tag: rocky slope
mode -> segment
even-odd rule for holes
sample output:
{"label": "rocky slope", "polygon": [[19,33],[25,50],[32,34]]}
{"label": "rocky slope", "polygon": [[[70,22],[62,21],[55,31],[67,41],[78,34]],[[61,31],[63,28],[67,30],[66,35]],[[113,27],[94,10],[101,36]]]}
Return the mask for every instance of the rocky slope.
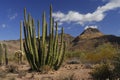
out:
{"label": "rocky slope", "polygon": [[72,48],[71,46],[70,50],[89,50],[94,49],[100,45],[104,44],[105,43],[111,43],[113,45],[120,45],[120,37],[119,37],[112,35],[106,35],[99,31],[98,29],[94,28],[89,28],[85,30],[78,36],[72,41]]}

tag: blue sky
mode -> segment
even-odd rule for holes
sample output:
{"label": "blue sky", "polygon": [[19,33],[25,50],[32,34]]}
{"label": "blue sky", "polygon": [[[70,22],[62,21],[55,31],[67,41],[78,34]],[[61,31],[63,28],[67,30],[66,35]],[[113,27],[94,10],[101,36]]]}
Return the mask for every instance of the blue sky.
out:
{"label": "blue sky", "polygon": [[47,21],[49,17],[49,7],[51,3],[53,7],[53,16],[55,19],[55,20],[59,22],[59,29],[62,27],[64,27],[65,31],[65,33],[71,34],[73,36],[78,36],[86,27],[90,27],[97,28],[102,32],[105,34],[111,34],[115,35],[120,36],[120,0],[1,0],[0,3],[0,40],[14,40],[19,39],[19,24],[22,19],[23,21],[23,10],[25,6],[27,9],[27,11],[28,13],[29,11],[36,21],[39,19],[41,20],[42,12],[45,11],[46,11],[47,17]]}

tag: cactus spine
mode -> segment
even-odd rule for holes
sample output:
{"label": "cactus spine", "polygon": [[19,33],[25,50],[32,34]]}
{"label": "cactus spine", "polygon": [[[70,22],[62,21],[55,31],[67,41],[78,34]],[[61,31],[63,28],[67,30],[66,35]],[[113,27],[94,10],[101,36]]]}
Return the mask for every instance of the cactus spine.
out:
{"label": "cactus spine", "polygon": [[[60,65],[62,64],[65,53],[65,45],[63,41],[63,34],[64,32],[62,27],[61,40],[60,46],[59,47],[58,38],[58,29],[57,31],[58,25],[56,21],[56,29],[54,33],[54,19],[52,17],[52,6],[50,6],[50,24],[49,33],[48,35],[47,33],[48,29],[48,25],[46,21],[46,17],[45,12],[43,13],[42,20],[42,37],[40,37],[40,21],[38,21],[37,25],[38,33],[37,31],[38,35],[37,34],[38,38],[36,38],[36,32],[33,18],[28,14],[28,18],[27,16],[26,9],[24,9],[24,20],[23,24],[24,30],[24,38],[25,36],[24,46],[25,54],[30,65],[32,70],[39,71],[44,71],[44,67],[49,65],[50,69],[54,69],[55,70],[59,69]],[[49,34],[49,39],[48,41],[47,37]]]}
{"label": "cactus spine", "polygon": [[3,63],[3,46],[1,42],[0,44],[0,65],[4,64]]}

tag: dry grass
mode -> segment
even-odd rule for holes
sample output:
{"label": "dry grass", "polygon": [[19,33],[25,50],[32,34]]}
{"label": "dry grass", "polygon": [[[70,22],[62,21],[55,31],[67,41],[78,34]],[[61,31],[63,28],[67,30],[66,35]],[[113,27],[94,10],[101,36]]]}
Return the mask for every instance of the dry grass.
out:
{"label": "dry grass", "polygon": [[89,69],[85,68],[84,64],[66,64],[63,66],[57,71],[49,71],[48,73],[42,74],[44,73],[34,72],[30,72],[28,71],[29,67],[29,65],[25,64],[27,65],[17,65],[17,67],[14,63],[14,66],[10,67],[9,65],[9,67],[1,66],[0,69],[0,80],[82,80],[80,79],[88,80],[92,80],[90,79],[91,77],[89,73],[91,70],[92,69]]}

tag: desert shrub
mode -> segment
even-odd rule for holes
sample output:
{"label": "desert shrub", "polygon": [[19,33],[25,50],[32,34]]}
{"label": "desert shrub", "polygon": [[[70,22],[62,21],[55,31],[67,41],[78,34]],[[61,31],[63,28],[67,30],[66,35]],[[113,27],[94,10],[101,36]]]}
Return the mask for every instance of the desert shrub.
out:
{"label": "desert shrub", "polygon": [[10,65],[6,66],[7,69],[6,70],[7,72],[12,73],[18,73],[18,66],[14,65]]}
{"label": "desert shrub", "polygon": [[79,57],[80,56],[80,52],[76,51],[68,51],[65,56],[67,58]]}
{"label": "desert shrub", "polygon": [[94,79],[95,80],[103,80],[110,79],[111,80],[112,76],[112,70],[111,70],[109,65],[107,64],[100,64],[100,65],[95,67],[91,73],[91,75]]}
{"label": "desert shrub", "polygon": [[95,63],[100,61],[100,58],[99,60],[98,55],[92,53],[88,53],[87,55],[86,53],[86,59],[88,62]]}
{"label": "desert shrub", "polygon": [[105,43],[107,44],[104,44],[98,47],[97,50],[98,54],[100,54],[99,57],[103,60],[112,59],[115,54],[116,54],[117,50],[118,49],[114,48],[114,46],[109,43]]}
{"label": "desert shrub", "polygon": [[96,63],[105,62],[112,60],[113,56],[117,53],[117,48],[116,48],[112,45],[110,43],[106,43],[101,45],[100,44],[97,48],[96,46],[96,49],[91,50],[87,50],[83,51],[85,50],[81,51],[80,50],[72,51],[67,51],[66,54],[65,58],[66,57],[65,59],[71,59],[75,58],[76,60],[76,58],[80,60],[82,62]]}
{"label": "desert shrub", "polygon": [[79,64],[81,62],[77,60],[70,60],[66,62],[68,63],[66,64]]}
{"label": "desert shrub", "polygon": [[84,60],[85,56],[85,52],[83,51],[77,50],[75,51],[67,51],[65,57],[65,59],[71,59],[76,58],[77,59]]}
{"label": "desert shrub", "polygon": [[112,61],[113,62],[114,70],[113,69],[114,73],[114,77],[119,78],[120,78],[120,50],[114,57]]}
{"label": "desert shrub", "polygon": [[101,45],[97,47],[94,51],[90,51],[85,55],[87,56],[85,56],[87,61],[95,63],[104,62],[111,60],[116,53],[117,51],[116,47],[115,49],[114,46],[113,47],[110,43],[106,43],[106,44]]}

